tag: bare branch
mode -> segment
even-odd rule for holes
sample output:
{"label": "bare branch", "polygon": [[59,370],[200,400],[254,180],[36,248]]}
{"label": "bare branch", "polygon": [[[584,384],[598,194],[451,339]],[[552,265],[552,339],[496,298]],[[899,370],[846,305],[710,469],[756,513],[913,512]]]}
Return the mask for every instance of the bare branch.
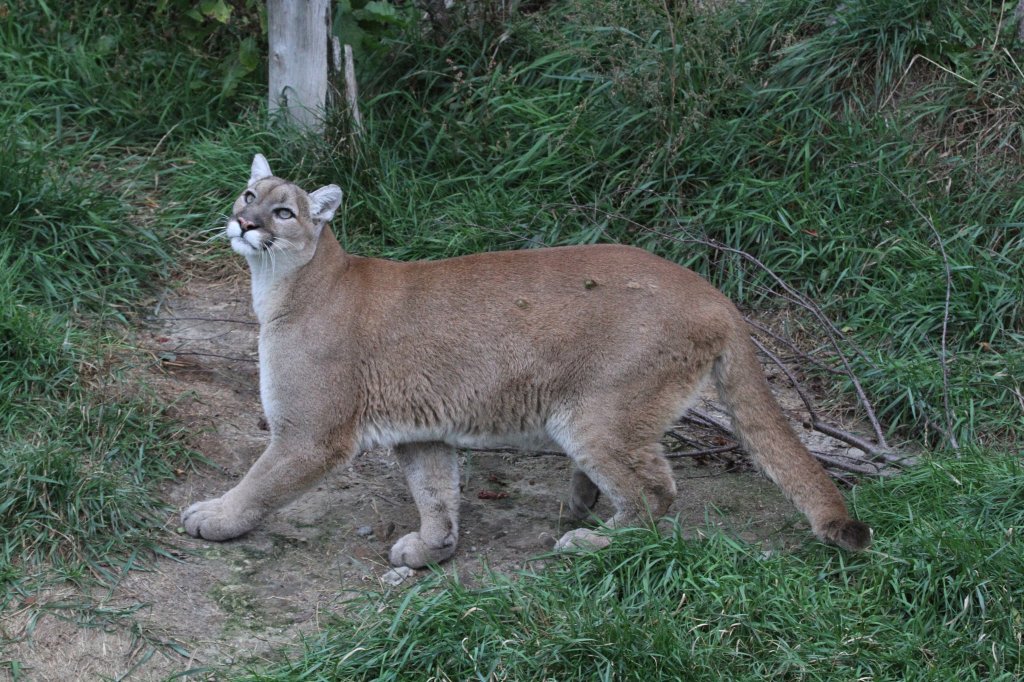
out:
{"label": "bare branch", "polygon": [[[940,359],[943,381],[943,401],[946,433],[947,439],[954,450],[959,450],[959,445],[953,430],[953,415],[949,400],[949,371],[947,357],[947,337],[950,314],[952,283],[951,267],[943,242],[932,220],[926,215],[909,195],[886,175],[878,174],[909,203],[914,210],[929,228],[935,240],[941,255],[943,262],[946,283],[941,338]],[[1024,0],[1017,9],[1019,15],[1024,5]]]}
{"label": "bare branch", "polygon": [[691,407],[688,412],[683,418],[684,421],[690,421],[699,425],[716,429],[726,434],[732,435],[732,429],[728,426],[720,422],[710,415],[695,407]]}
{"label": "bare branch", "polygon": [[854,458],[833,455],[817,452],[812,452],[812,455],[827,468],[832,468],[851,473],[869,476],[882,476],[889,472],[889,469],[883,464],[868,462]]}
{"label": "bare branch", "polygon": [[362,120],[358,104],[358,88],[355,74],[354,59],[351,45],[345,44],[343,49],[344,51],[344,64],[346,100],[356,133],[361,135],[363,128]]}
{"label": "bare branch", "polygon": [[832,374],[844,377],[849,377],[845,371],[831,367],[816,358],[812,354],[799,349],[793,341],[789,339],[777,334],[766,326],[761,324],[752,318],[744,315],[744,320],[758,331],[770,337],[778,343],[785,346],[792,352],[803,360],[812,364],[819,370]]}
{"label": "bare branch", "polygon": [[898,456],[879,448],[866,440],[834,425],[822,421],[817,415],[809,398],[796,378],[782,360],[769,350],[755,337],[751,337],[755,345],[784,373],[803,403],[808,414],[810,427],[818,432],[829,436],[861,450],[873,458],[894,464],[903,462],[907,458]]}
{"label": "bare branch", "polygon": [[816,420],[816,414],[812,404],[802,387],[796,378],[785,363],[760,342],[756,337],[751,336],[751,340],[759,350],[773,362],[785,375],[803,403],[812,421]]}
{"label": "bare branch", "polygon": [[700,449],[696,450],[667,452],[663,455],[667,458],[685,458],[709,456],[735,451],[739,452],[741,447],[736,443],[729,445]]}

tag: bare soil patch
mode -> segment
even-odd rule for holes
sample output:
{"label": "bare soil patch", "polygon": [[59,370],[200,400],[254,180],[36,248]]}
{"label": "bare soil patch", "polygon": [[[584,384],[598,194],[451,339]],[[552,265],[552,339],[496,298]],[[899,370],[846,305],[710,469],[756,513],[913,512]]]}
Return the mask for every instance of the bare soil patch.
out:
{"label": "bare soil patch", "polygon": [[[260,455],[270,436],[262,427],[256,359],[257,329],[251,310],[247,278],[239,271],[196,275],[165,295],[150,326],[139,331],[139,345],[155,350],[153,363],[137,377],[174,405],[177,417],[189,427],[191,444],[214,465],[184,474],[161,492],[176,511],[167,518],[168,536],[176,558],[152,559],[147,570],[130,572],[112,591],[49,593],[4,614],[6,632],[26,633],[24,640],[8,647],[2,658],[21,662],[21,680],[162,679],[191,669],[201,679],[223,664],[262,661],[284,646],[299,644],[301,635],[316,631],[325,615],[345,613],[351,599],[362,592],[401,589],[383,583],[390,543],[419,526],[417,513],[399,467],[388,451],[370,451],[337,468],[299,500],[271,515],[253,533],[226,543],[201,542],[177,533],[177,511],[190,503],[227,491]],[[486,566],[505,573],[532,566],[570,526],[562,510],[571,470],[564,456],[468,452],[463,457],[460,549],[444,569],[471,583]],[[778,548],[811,540],[805,521],[773,485],[735,456],[672,459],[680,494],[670,513],[696,536],[710,527]],[[842,455],[847,445],[797,427],[810,449]],[[799,424],[798,399],[773,379],[783,406]],[[707,395],[699,408],[728,421]]]}

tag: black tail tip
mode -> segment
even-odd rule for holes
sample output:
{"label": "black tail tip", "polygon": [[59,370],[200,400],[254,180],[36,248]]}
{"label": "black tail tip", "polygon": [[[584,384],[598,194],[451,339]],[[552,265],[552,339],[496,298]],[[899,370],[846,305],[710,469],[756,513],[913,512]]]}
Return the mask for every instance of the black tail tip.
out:
{"label": "black tail tip", "polygon": [[823,526],[818,534],[823,541],[849,551],[859,551],[867,548],[870,544],[872,536],[872,531],[868,524],[849,518],[831,520]]}

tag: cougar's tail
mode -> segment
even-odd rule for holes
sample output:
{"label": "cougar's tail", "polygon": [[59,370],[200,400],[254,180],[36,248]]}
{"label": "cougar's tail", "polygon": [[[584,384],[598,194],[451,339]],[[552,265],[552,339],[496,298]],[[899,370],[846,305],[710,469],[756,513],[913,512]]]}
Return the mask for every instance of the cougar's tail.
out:
{"label": "cougar's tail", "polygon": [[810,454],[791,428],[771,392],[753,347],[743,331],[733,337],[714,365],[714,375],[719,395],[733,418],[733,427],[741,443],[765,473],[810,521],[814,534],[821,540],[848,550],[860,550],[870,545],[871,531],[867,525],[850,517],[842,496],[822,467]]}

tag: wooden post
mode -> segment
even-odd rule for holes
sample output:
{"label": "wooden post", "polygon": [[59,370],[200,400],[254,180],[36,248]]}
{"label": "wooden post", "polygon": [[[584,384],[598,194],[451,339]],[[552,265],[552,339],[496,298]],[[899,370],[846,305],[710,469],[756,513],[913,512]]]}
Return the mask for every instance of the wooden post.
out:
{"label": "wooden post", "polygon": [[330,0],[267,0],[269,51],[269,110],[272,115],[282,110],[289,121],[300,127],[320,132],[323,128],[328,85],[328,46],[330,39]]}
{"label": "wooden post", "polygon": [[344,68],[346,88],[346,98],[354,130],[357,135],[362,133],[362,121],[360,111],[358,105],[358,89],[355,75],[353,51],[350,45],[344,44]]}

